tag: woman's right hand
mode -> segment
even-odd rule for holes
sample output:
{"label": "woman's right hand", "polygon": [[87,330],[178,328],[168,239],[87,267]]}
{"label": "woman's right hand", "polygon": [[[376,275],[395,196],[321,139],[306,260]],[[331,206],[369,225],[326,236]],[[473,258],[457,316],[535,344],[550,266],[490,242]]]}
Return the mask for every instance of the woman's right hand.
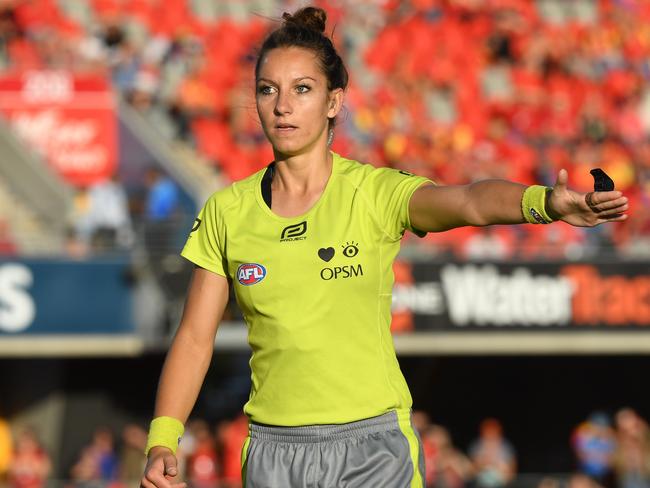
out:
{"label": "woman's right hand", "polygon": [[187,483],[173,480],[178,476],[177,458],[170,449],[160,446],[155,446],[149,451],[148,458],[143,477],[140,484],[141,488],[187,488]]}

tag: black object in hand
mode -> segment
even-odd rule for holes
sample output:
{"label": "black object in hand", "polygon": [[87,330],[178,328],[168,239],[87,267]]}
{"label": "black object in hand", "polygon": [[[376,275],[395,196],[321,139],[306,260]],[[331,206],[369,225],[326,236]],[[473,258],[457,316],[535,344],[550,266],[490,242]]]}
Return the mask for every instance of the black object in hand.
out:
{"label": "black object in hand", "polygon": [[590,172],[594,179],[594,191],[598,192],[603,191],[614,191],[614,182],[602,169],[598,168],[593,168]]}

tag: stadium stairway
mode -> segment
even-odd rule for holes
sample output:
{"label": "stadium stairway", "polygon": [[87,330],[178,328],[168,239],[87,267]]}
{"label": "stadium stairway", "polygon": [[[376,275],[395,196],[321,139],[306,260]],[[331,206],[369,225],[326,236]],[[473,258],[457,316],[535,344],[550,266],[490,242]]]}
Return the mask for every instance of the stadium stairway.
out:
{"label": "stadium stairway", "polygon": [[226,184],[225,180],[215,167],[204,160],[190,147],[184,143],[171,141],[161,134],[151,122],[126,102],[121,102],[119,110],[120,121],[126,126],[131,134],[143,145],[160,167],[176,181],[188,194],[192,195],[197,207],[201,208],[206,200],[212,193]]}
{"label": "stadium stairway", "polygon": [[[67,221],[72,207],[73,190],[54,173],[49,166],[17,139],[13,132],[4,122],[0,121],[0,150],[4,156],[0,160],[0,222],[4,222],[18,254],[29,256],[48,256],[65,254]],[[224,184],[222,178],[212,165],[205,161],[187,145],[170,141],[162,137],[146,119],[126,103],[122,103],[119,112],[120,119],[128,128],[132,135],[140,141],[163,169],[192,196],[198,209],[202,206],[209,195]]]}
{"label": "stadium stairway", "polygon": [[72,191],[53,172],[47,165],[15,138],[12,132],[4,123],[0,123],[0,152],[4,155],[0,160],[0,220],[6,223],[17,253],[21,255],[38,256],[60,255],[65,248],[66,221],[72,198]]}

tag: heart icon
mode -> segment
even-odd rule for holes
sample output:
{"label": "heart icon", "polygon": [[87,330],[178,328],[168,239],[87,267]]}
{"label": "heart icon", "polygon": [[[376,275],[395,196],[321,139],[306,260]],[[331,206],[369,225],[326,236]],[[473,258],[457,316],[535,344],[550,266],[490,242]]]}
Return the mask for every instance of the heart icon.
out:
{"label": "heart icon", "polygon": [[326,248],[322,248],[318,250],[318,254],[321,259],[326,262],[329,262],[333,257],[335,253],[335,252],[334,248],[330,247]]}

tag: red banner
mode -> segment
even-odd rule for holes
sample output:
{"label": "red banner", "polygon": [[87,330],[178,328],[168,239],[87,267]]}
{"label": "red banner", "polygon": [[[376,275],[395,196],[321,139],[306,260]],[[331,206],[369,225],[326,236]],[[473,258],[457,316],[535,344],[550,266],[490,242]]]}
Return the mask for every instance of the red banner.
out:
{"label": "red banner", "polygon": [[7,120],[18,136],[33,150],[45,158],[64,179],[73,185],[86,185],[109,178],[115,170],[117,158],[117,127],[115,98],[107,80],[97,75],[78,75],[64,71],[30,71],[20,74],[10,74],[0,77],[0,112]]}

